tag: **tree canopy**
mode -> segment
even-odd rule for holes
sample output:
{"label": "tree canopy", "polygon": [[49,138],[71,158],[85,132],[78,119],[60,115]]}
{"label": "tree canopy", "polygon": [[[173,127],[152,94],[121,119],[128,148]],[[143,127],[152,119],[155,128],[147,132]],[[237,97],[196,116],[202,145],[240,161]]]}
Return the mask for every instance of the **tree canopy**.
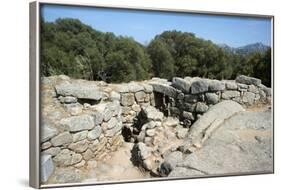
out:
{"label": "tree canopy", "polygon": [[136,41],[132,38],[127,37],[117,36],[109,32],[102,32],[98,31],[76,19],[58,19],[54,22],[41,22],[41,74],[45,76],[65,74],[75,78],[81,78],[91,80],[102,80],[108,82],[127,82],[133,80],[141,80],[148,79],[154,76],[164,78],[170,79],[175,76],[183,77],[188,76],[195,76],[220,79],[232,79],[241,74],[252,76],[262,79],[263,83],[269,87],[271,84],[271,51],[270,47],[266,52],[257,52],[244,54],[235,53],[228,51],[209,40],[205,40],[197,37],[192,33],[177,31],[165,31],[161,34],[156,36],[146,47]]}

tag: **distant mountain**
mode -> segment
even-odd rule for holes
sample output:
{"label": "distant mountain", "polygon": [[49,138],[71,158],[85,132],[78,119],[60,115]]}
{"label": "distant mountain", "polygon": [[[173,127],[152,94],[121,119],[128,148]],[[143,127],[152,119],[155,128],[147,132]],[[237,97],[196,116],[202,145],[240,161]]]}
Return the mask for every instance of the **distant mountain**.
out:
{"label": "distant mountain", "polygon": [[259,42],[257,43],[250,44],[236,48],[231,47],[226,44],[218,44],[219,46],[229,52],[238,54],[242,55],[246,55],[254,52],[260,52],[262,53],[268,50],[270,47]]}

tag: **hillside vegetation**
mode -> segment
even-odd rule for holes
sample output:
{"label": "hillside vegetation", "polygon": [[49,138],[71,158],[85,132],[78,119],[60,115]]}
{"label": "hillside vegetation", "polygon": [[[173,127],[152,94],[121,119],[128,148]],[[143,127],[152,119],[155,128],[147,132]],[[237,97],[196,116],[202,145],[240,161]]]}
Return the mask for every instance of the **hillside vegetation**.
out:
{"label": "hillside vegetation", "polygon": [[129,37],[117,36],[109,32],[106,33],[98,31],[76,19],[59,19],[54,22],[41,22],[41,75],[46,76],[64,74],[74,78],[79,78],[91,80],[102,80],[108,82],[127,82],[133,80],[141,80],[148,79],[155,76],[170,79],[175,76],[183,77],[188,76],[195,77],[195,76],[219,79],[232,79],[241,74],[256,77],[261,79],[265,85],[271,86],[271,50],[270,48],[264,52],[258,51],[246,54],[239,54],[228,51],[209,40],[205,40],[197,37],[192,33],[177,31],[165,31],[161,34],[157,35],[147,46],[144,46],[133,39]]}

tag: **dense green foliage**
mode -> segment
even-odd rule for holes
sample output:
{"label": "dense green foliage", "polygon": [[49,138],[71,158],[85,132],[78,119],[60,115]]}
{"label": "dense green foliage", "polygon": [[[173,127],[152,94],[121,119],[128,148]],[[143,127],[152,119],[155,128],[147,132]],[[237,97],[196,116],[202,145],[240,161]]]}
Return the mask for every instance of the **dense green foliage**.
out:
{"label": "dense green foliage", "polygon": [[105,33],[97,31],[75,19],[59,19],[54,22],[42,22],[41,29],[41,72],[44,76],[64,74],[77,78],[81,78],[91,80],[101,80],[109,82],[127,82],[133,80],[142,80],[150,78],[154,76],[170,79],[174,76],[184,77],[187,76],[197,76],[209,78],[224,79],[233,79],[239,74],[243,74],[260,78],[268,87],[271,83],[271,54],[270,49],[264,53],[260,52],[256,52],[244,55],[230,52],[208,40],[200,39],[191,33],[175,31],[166,31],[156,37],[145,47],[132,39],[127,37],[116,36],[112,33]]}

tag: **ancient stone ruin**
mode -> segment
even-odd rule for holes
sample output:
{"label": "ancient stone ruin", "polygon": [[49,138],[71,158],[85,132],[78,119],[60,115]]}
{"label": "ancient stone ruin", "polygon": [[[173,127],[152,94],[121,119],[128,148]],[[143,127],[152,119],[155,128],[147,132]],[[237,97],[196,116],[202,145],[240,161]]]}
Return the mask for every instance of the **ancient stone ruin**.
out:
{"label": "ancient stone ruin", "polygon": [[[135,167],[149,174],[150,177],[178,177],[203,175],[215,173],[219,173],[220,170],[200,170],[190,166],[191,160],[187,164],[186,159],[191,159],[193,154],[204,146],[205,141],[211,137],[214,131],[235,114],[242,112],[247,108],[255,105],[271,103],[271,89],[263,85],[259,79],[245,76],[239,76],[234,80],[213,80],[202,78],[196,78],[187,77],[183,78],[175,77],[170,82],[165,79],[155,78],[146,81],[117,84],[110,84],[100,81],[89,81],[74,79],[61,75],[61,76],[42,77],[42,92],[41,99],[42,103],[41,140],[41,178],[44,183],[56,183],[79,182],[91,177],[89,171],[94,170],[98,163],[104,160],[110,160],[110,156],[126,143],[130,144],[130,160]],[[224,172],[232,171],[234,167]]]}

